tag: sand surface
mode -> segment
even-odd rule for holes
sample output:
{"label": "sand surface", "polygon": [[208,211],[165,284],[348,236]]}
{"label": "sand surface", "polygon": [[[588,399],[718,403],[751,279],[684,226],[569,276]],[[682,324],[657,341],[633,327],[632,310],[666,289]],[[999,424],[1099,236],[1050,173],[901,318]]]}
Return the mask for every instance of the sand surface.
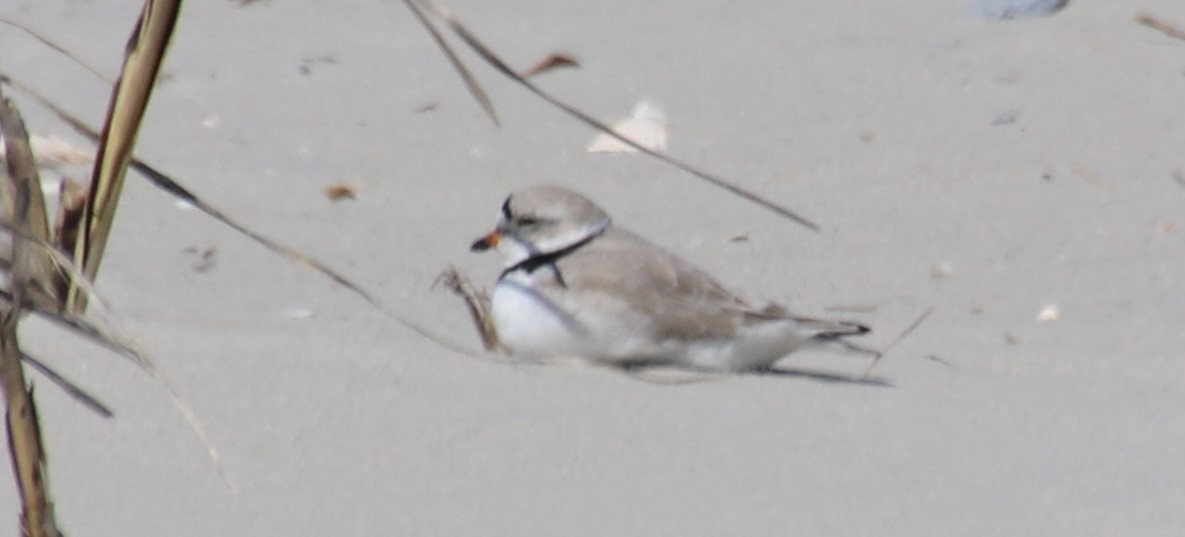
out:
{"label": "sand surface", "polygon": [[[852,316],[876,328],[868,344],[884,345],[928,307],[935,313],[874,370],[889,387],[856,383],[867,362],[848,356],[801,352],[783,361],[788,374],[661,387],[596,369],[510,365],[459,355],[417,335],[317,274],[286,262],[137,179],[130,179],[98,285],[120,329],[148,351],[203,423],[237,492],[229,490],[164,389],[131,364],[41,323],[25,325],[25,346],[114,406],[116,419],[101,420],[36,377],[60,522],[72,536],[455,535],[558,536],[651,535],[1180,536],[1185,519],[1185,44],[1132,21],[1143,10],[1185,27],[1185,5],[1177,0],[1077,0],[1050,18],[1003,22],[968,19],[959,1],[457,1],[448,5],[507,60],[523,69],[555,50],[577,56],[584,67],[541,75],[539,85],[605,120],[623,116],[642,98],[659,104],[670,119],[670,153],[798,210],[825,228],[814,234],[661,163],[636,155],[589,155],[583,150],[594,134],[464,54],[497,105],[503,126],[491,125],[406,6],[394,1],[208,0],[188,2],[137,152],[249,226],[336,266],[397,312],[476,350],[480,345],[458,300],[429,286],[450,263],[486,285],[498,275],[500,259],[468,253],[468,242],[490,228],[503,197],[515,187],[548,181],[586,192],[624,224],[709,270],[734,288],[818,315],[835,306],[873,306]],[[10,0],[0,15],[29,24],[112,76],[139,8],[137,1]],[[0,27],[0,70],[43,91],[94,125],[102,121],[107,85],[13,28]],[[32,130],[82,142],[46,111],[17,95]],[[0,526],[16,526],[16,488],[2,480]],[[360,199],[331,203],[323,189],[341,182],[355,187]],[[199,251],[211,248],[214,265],[198,272]],[[1051,304],[1061,311],[1056,322],[1034,320]]]}

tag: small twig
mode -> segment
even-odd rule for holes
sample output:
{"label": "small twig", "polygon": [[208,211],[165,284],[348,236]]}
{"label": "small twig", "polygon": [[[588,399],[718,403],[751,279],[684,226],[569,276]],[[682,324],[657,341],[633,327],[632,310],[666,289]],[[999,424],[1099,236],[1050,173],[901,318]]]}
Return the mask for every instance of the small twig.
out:
{"label": "small twig", "polygon": [[443,287],[463,299],[473,322],[479,333],[486,351],[501,351],[505,350],[500,341],[490,311],[490,298],[483,292],[477,291],[468,280],[455,267],[451,266],[442,272],[434,283],[433,287]]}
{"label": "small twig", "polygon": [[[444,20],[451,30],[485,61],[500,73],[518,83],[542,99],[565,113],[639,151],[774,212],[817,233],[822,229],[817,224],[778,204],[715,175],[659,151],[653,150],[617,133],[609,126],[577,108],[562,101],[541,89],[518,73],[496,54],[444,7],[434,0],[404,0],[415,11],[416,4]],[[417,16],[423,16],[416,10]]]}
{"label": "small twig", "polygon": [[1185,32],[1177,27],[1150,14],[1144,13],[1140,13],[1135,16],[1135,21],[1146,26],[1157,30],[1171,37],[1178,39],[1185,40]]}
{"label": "small twig", "polygon": [[[449,350],[465,355],[472,355],[472,352],[440,335],[393,311],[359,285],[325,264],[284,245],[267,238],[235,220],[170,177],[133,155],[131,161],[131,168],[147,179],[152,185],[189,204],[211,217],[293,263],[314,270],[355,294],[388,317],[420,335]],[[0,75],[0,79],[47,108],[81,135],[93,140],[98,140],[98,133],[80,120],[33,89],[4,75]]]}
{"label": "small twig", "polygon": [[21,23],[6,18],[0,17],[0,23],[4,23],[15,27],[25,32],[45,45],[68,57],[103,81],[109,84],[113,83],[111,79],[96,68],[81,59],[63,47],[59,46],[51,40]]}
{"label": "small twig", "polygon": [[22,353],[22,361],[32,367],[82,405],[105,418],[110,418],[114,416],[113,411],[103,403],[76,384],[42,362],[27,354]]}
{"label": "small twig", "polygon": [[930,307],[917,318],[905,329],[879,351],[876,356],[866,369],[864,375],[867,377],[885,354],[906,337],[914,332],[926,320],[934,313],[934,308]]}
{"label": "small twig", "polygon": [[434,40],[444,53],[449,61],[461,76],[468,90],[496,126],[500,125],[495,109],[490,99],[472,74],[460,60],[439,31],[434,27],[422,11],[416,4],[414,0],[403,0],[421,23],[429,32]]}
{"label": "small twig", "polygon": [[953,369],[959,369],[949,362],[936,355],[932,354],[925,357],[932,361],[934,361],[947,367]]}

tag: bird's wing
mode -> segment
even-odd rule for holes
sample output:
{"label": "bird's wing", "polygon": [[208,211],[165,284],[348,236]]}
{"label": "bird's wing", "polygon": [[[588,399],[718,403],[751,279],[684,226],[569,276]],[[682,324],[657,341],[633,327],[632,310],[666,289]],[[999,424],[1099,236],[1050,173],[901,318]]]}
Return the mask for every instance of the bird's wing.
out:
{"label": "bird's wing", "polygon": [[708,274],[697,267],[631,233],[616,229],[612,230],[559,263],[559,269],[569,292],[595,296],[604,301],[615,301],[621,309],[636,313],[650,325],[649,329],[657,339],[720,339],[733,337],[744,322],[746,316],[761,314],[721,285]]}

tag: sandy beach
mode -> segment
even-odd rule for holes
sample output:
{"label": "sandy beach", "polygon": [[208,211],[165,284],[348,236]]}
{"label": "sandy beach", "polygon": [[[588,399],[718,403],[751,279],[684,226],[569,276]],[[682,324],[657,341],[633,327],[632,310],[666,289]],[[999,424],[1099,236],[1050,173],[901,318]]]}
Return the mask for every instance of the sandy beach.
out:
{"label": "sandy beach", "polygon": [[[496,73],[467,49],[461,54],[495,103],[502,125],[492,125],[408,7],[390,0],[187,2],[136,152],[251,228],[325,262],[361,285],[391,310],[478,354],[457,353],[414,332],[315,272],[296,266],[130,175],[97,287],[111,308],[110,323],[150,355],[208,432],[226,480],[161,384],[127,361],[39,321],[27,322],[21,339],[27,350],[94,392],[117,413],[103,421],[34,374],[59,522],[71,536],[398,535],[604,536],[609,535],[1180,536],[1185,519],[1185,42],[1134,21],[1143,12],[1185,28],[1185,2],[1076,0],[1050,17],[998,22],[967,17],[960,1],[864,2],[852,0],[487,2],[446,0],[453,13],[517,69],[561,51],[581,64],[535,77],[541,88],[601,119],[621,118],[644,98],[663,108],[669,122],[670,154],[800,212],[823,228],[817,234],[643,154],[587,154],[594,133]],[[873,326],[867,345],[885,346],[927,309],[934,314],[892,349],[865,383],[862,357],[803,351],[783,360],[784,375],[751,375],[677,386],[651,384],[603,369],[512,364],[484,355],[461,301],[431,284],[450,265],[489,287],[502,269],[498,256],[470,254],[468,244],[492,227],[503,199],[515,187],[550,182],[586,193],[626,226],[711,272],[740,293],[784,302],[805,314],[850,317]],[[0,16],[33,27],[113,79],[140,3],[12,0],[0,8]],[[0,26],[0,69],[99,127],[108,99],[107,83],[13,27]],[[90,147],[52,114],[11,90],[32,131]],[[0,488],[0,527],[16,527],[19,504],[10,476]],[[358,199],[330,201],[324,190],[347,184]]]}

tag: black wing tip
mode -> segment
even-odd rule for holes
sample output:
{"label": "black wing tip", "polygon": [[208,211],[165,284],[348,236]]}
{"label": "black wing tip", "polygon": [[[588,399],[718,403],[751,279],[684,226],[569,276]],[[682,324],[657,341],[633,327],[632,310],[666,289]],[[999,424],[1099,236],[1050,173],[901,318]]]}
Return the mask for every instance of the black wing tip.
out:
{"label": "black wing tip", "polygon": [[822,332],[813,336],[813,339],[821,341],[834,341],[849,337],[861,336],[872,332],[871,328],[865,325],[844,321],[845,329],[839,330],[833,330]]}

